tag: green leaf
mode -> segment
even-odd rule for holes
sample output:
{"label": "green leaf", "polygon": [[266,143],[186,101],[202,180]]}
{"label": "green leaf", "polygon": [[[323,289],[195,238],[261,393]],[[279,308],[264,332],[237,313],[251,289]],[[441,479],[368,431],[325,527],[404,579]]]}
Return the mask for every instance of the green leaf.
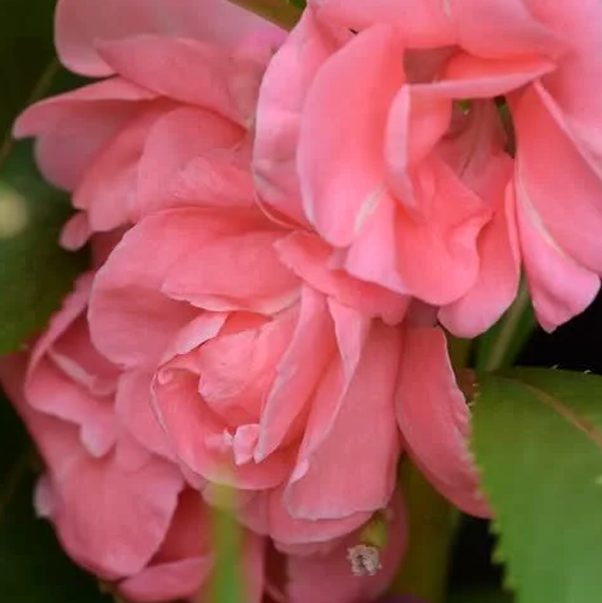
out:
{"label": "green leaf", "polygon": [[60,548],[49,523],[34,516],[32,500],[32,491],[34,480],[33,461],[34,455],[23,427],[7,402],[0,394],[0,500],[0,600],[12,603],[111,603],[111,597],[101,594],[95,580],[70,562]]}
{"label": "green leaf", "polygon": [[305,0],[229,0],[229,1],[261,16],[286,29],[292,29],[299,19],[305,4]]}
{"label": "green leaf", "polygon": [[599,600],[602,592],[602,409],[602,377],[545,369],[518,369],[499,375],[479,374],[478,390],[473,407],[472,448],[482,475],[482,484],[496,514],[495,527],[500,536],[498,556],[506,561],[511,585],[516,589],[517,603],[591,603]]}
{"label": "green leaf", "polygon": [[66,197],[46,185],[37,172],[33,163],[30,144],[18,143],[0,172],[0,292],[0,354],[14,350],[28,337],[44,326],[50,314],[60,306],[61,300],[71,287],[75,276],[85,268],[87,261],[86,254],[73,254],[63,250],[57,245],[61,227],[72,211]]}

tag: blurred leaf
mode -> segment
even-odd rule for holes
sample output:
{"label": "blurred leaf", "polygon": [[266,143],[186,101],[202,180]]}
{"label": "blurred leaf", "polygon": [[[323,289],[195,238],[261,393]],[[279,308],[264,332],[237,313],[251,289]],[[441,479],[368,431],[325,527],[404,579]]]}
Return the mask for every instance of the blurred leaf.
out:
{"label": "blurred leaf", "polygon": [[44,183],[33,164],[30,143],[18,143],[0,171],[0,292],[0,354],[14,350],[28,337],[44,326],[50,314],[60,306],[61,299],[70,289],[74,278],[86,265],[86,254],[72,254],[61,249],[58,244],[60,229],[71,212],[67,198]]}
{"label": "blurred leaf", "polygon": [[0,492],[0,600],[12,603],[111,603],[111,597],[101,594],[93,578],[73,565],[62,552],[49,523],[34,516],[32,493],[34,478],[32,463],[33,454],[23,427],[10,406],[2,397],[0,392]]}
{"label": "blurred leaf", "polygon": [[60,68],[55,58],[52,39],[54,0],[2,0],[2,19],[0,23],[0,76],[2,83],[2,101],[0,105],[0,292],[0,354],[15,350],[29,337],[45,325],[51,313],[59,307],[61,299],[70,288],[75,275],[86,266],[85,255],[67,253],[59,248],[58,237],[62,226],[71,213],[67,196],[59,193],[44,182],[34,166],[30,143],[15,144],[10,137],[10,130],[14,119],[27,104],[49,92],[71,87],[77,81]]}
{"label": "blurred leaf", "polygon": [[483,487],[495,511],[495,529],[500,535],[498,555],[507,565],[510,581],[516,590],[518,603],[591,603],[599,600],[602,590],[602,514],[602,377],[543,369],[518,369],[499,375],[481,374],[473,408],[473,451],[482,474]]}
{"label": "blurred leaf", "polygon": [[475,369],[482,371],[492,371],[511,367],[516,360],[522,348],[537,325],[525,283],[523,282],[515,302],[498,322],[478,339],[476,348]]}
{"label": "blurred leaf", "polygon": [[229,0],[229,1],[257,14],[286,29],[292,29],[299,19],[305,4],[305,0]]}

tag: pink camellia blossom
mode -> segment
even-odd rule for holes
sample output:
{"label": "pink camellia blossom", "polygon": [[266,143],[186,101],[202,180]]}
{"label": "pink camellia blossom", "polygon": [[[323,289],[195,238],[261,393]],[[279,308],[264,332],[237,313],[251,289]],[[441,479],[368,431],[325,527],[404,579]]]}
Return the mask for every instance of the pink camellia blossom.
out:
{"label": "pink camellia blossom", "polygon": [[459,336],[473,336],[487,329],[515,299],[522,260],[538,320],[549,330],[583,310],[598,292],[602,270],[602,212],[599,201],[602,194],[602,123],[596,83],[601,77],[602,5],[596,0],[547,2],[540,0],[417,0],[311,0],[301,20],[271,62],[261,87],[254,156],[256,178],[263,200],[290,219],[314,227],[324,239],[341,251],[341,264],[352,275],[439,307],[439,321]]}
{"label": "pink camellia blossom", "polygon": [[[37,484],[36,507],[39,514],[51,520],[66,551],[79,563],[106,581],[112,582],[119,593],[133,601],[150,602],[177,599],[194,600],[208,583],[213,565],[211,513],[200,493],[188,486],[177,464],[157,453],[130,431],[119,400],[124,374],[97,352],[91,343],[85,316],[92,274],[80,278],[74,293],[66,298],[63,308],[54,316],[48,329],[36,343],[26,363],[22,357],[3,361],[0,373],[4,387],[24,420],[46,465],[46,472]],[[243,552],[248,600],[260,602],[263,587],[263,538],[246,532]],[[146,422],[154,421],[148,401],[139,400],[138,418],[147,413]],[[162,434],[157,426],[156,438]]]}
{"label": "pink camellia blossom", "polygon": [[100,3],[93,0],[59,0],[56,15],[56,46],[63,64],[82,75],[106,79],[33,105],[19,118],[15,126],[16,137],[37,136],[37,160],[45,176],[55,185],[73,192],[73,204],[82,211],[67,224],[62,241],[67,247],[79,247],[92,232],[105,231],[127,224],[160,207],[210,198],[214,204],[249,204],[253,198],[253,188],[246,165],[250,151],[249,128],[252,124],[259,82],[268,60],[285,32],[224,0],[176,0],[166,3],[161,0],[110,0]]}
{"label": "pink camellia blossom", "polygon": [[[50,181],[73,192],[73,204],[81,210],[65,229],[62,243],[75,248],[97,232],[125,233],[115,247],[112,242],[95,262],[98,272],[84,276],[30,354],[23,396],[14,396],[49,468],[38,489],[37,509],[52,520],[68,553],[132,600],[150,601],[201,596],[213,568],[209,507],[219,505],[215,484],[235,487],[234,508],[246,529],[244,556],[250,601],[259,601],[263,587],[263,545],[268,535],[287,564],[288,580],[280,587],[290,603],[359,603],[380,596],[403,555],[406,537],[401,498],[394,492],[399,455],[408,452],[436,487],[460,508],[480,516],[488,512],[467,447],[470,413],[451,368],[440,322],[461,335],[481,331],[501,313],[516,293],[520,246],[528,269],[525,238],[515,225],[524,203],[511,181],[513,164],[493,97],[510,92],[511,106],[528,82],[548,72],[558,41],[535,28],[521,32],[520,58],[490,57],[474,40],[448,41],[447,12],[440,24],[434,5],[404,28],[381,23],[396,2],[375,2],[367,13],[359,3],[315,2],[272,62],[262,86],[254,154],[255,176],[263,197],[258,208],[250,167],[257,94],[267,63],[284,38],[283,32],[223,0],[58,0],[57,46],[62,62],[76,72],[105,80],[32,106],[17,122],[16,134],[37,136],[38,161]],[[367,521],[386,516],[390,539],[382,552],[361,540]],[[468,108],[452,101],[475,97]],[[543,321],[547,310],[534,296]]]}
{"label": "pink camellia blossom", "polygon": [[153,405],[178,460],[199,479],[235,486],[240,492],[241,518],[254,529],[284,544],[320,542],[348,533],[369,519],[373,512],[387,506],[393,490],[400,449],[396,426],[394,398],[400,359],[401,331],[394,326],[405,314],[406,300],[375,285],[362,283],[328,266],[329,250],[311,233],[290,232],[270,223],[260,211],[186,207],[161,211],[140,221],[124,237],[97,275],[90,305],[90,322],[93,342],[113,363],[140,374],[153,370]]}

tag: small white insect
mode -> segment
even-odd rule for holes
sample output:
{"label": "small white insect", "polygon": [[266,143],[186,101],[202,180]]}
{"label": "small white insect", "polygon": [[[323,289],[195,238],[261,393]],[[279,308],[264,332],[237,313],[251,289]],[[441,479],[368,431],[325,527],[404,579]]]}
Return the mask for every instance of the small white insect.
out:
{"label": "small white insect", "polygon": [[352,547],[348,548],[347,558],[351,565],[351,570],[354,576],[375,576],[382,567],[380,559],[380,550],[375,546],[363,544],[359,544]]}

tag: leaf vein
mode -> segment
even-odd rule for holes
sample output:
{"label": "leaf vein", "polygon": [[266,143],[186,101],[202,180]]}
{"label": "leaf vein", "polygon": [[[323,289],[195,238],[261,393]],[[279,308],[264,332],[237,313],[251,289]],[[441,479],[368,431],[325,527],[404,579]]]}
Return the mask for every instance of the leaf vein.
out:
{"label": "leaf vein", "polygon": [[602,449],[602,434],[594,424],[574,411],[560,400],[540,389],[521,380],[522,385],[535,396],[540,401],[555,411],[571,424],[585,434],[598,448]]}

